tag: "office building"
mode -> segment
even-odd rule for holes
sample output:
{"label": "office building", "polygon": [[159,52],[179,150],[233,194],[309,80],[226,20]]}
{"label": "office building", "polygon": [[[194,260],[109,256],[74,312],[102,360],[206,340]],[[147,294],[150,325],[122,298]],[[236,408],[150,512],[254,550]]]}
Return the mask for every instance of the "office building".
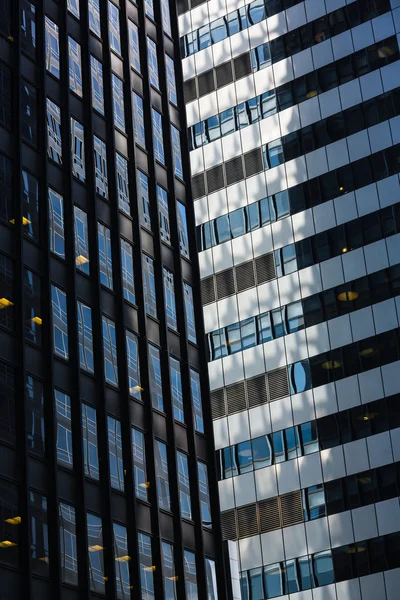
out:
{"label": "office building", "polygon": [[299,600],[398,600],[400,583],[400,420],[400,295],[400,144],[400,2],[396,0],[180,0],[179,24],[192,179],[217,457],[223,534],[229,542],[234,598],[245,600],[280,598]]}
{"label": "office building", "polygon": [[216,471],[202,317],[186,135],[183,94],[176,7],[167,0],[148,0],[136,3],[129,0],[0,0],[0,599],[5,600],[78,600],[90,598],[225,599]]}

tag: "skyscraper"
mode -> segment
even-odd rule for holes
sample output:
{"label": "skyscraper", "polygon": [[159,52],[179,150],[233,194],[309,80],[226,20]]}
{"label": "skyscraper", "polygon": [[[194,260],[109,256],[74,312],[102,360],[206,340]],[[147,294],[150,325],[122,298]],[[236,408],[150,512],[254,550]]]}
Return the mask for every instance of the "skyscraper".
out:
{"label": "skyscraper", "polygon": [[301,600],[398,599],[400,583],[400,431],[399,427],[400,375],[400,203],[400,56],[399,52],[400,8],[399,0],[212,0],[181,0],[179,22],[193,190],[207,342],[223,531],[230,547],[234,597],[249,600],[280,597]]}
{"label": "skyscraper", "polygon": [[185,122],[176,10],[167,0],[132,2],[128,0],[0,0],[0,596],[1,600],[112,598],[225,599],[216,473],[199,284]]}

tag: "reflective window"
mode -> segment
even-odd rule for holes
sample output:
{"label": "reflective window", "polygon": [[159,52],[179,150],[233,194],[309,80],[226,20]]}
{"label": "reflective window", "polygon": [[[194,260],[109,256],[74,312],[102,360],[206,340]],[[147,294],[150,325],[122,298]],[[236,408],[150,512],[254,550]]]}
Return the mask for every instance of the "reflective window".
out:
{"label": "reflective window", "polygon": [[150,383],[150,396],[151,394],[152,407],[163,412],[164,408],[163,401],[162,382],[161,367],[160,354],[160,350],[156,347],[150,344],[149,345],[149,361]]}
{"label": "reflective window", "polygon": [[153,139],[154,153],[155,159],[165,165],[164,151],[163,140],[162,117],[160,113],[153,108],[152,109],[152,115],[153,135]]}
{"label": "reflective window", "polygon": [[164,32],[171,37],[172,37],[171,25],[169,2],[168,0],[161,0],[161,8],[162,24]]}
{"label": "reflective window", "polygon": [[80,15],[79,4],[79,0],[67,0],[67,5],[68,11],[72,14],[78,19],[79,19]]}
{"label": "reflective window", "polygon": [[25,382],[26,414],[26,434],[28,451],[39,456],[45,457],[45,436],[44,413],[44,407],[43,384],[38,380],[27,374]]}
{"label": "reflective window", "polygon": [[64,214],[63,197],[59,194],[50,188],[48,189],[49,210],[49,227],[50,249],[54,254],[61,258],[65,258],[64,220]]}
{"label": "reflective window", "polygon": [[0,64],[0,124],[5,126],[11,128],[12,124],[12,107],[11,84],[11,74],[10,69],[6,65]]}
{"label": "reflective window", "polygon": [[207,584],[208,600],[218,600],[217,581],[216,576],[216,572],[215,561],[209,558],[206,558],[206,576]]}
{"label": "reflective window", "polygon": [[109,36],[109,40],[110,48],[116,52],[117,54],[121,54],[120,32],[119,17],[119,9],[109,0],[108,1],[108,16]]}
{"label": "reflective window", "polygon": [[180,251],[183,257],[189,258],[189,252],[188,233],[187,226],[186,211],[185,207],[181,202],[177,201],[177,212],[178,228]]}
{"label": "reflective window", "polygon": [[80,368],[90,373],[94,373],[93,341],[92,328],[92,312],[90,308],[81,302],[77,301],[78,334],[79,348]]}
{"label": "reflective window", "polygon": [[128,20],[129,45],[130,63],[135,70],[140,73],[141,71],[140,61],[139,40],[138,28],[132,21]]}
{"label": "reflective window", "polygon": [[202,523],[204,527],[211,528],[212,526],[209,489],[208,474],[207,465],[199,461],[198,462],[198,469],[199,487],[200,493],[201,513]]}
{"label": "reflective window", "polygon": [[144,123],[143,100],[139,95],[132,91],[133,124],[134,126],[134,134],[135,142],[140,145],[144,148],[146,148],[145,131]]}
{"label": "reflective window", "polygon": [[35,88],[23,80],[21,80],[21,134],[23,139],[27,142],[35,146],[37,145],[37,96]]}
{"label": "reflective window", "polygon": [[75,508],[70,505],[63,503],[59,503],[60,538],[61,572],[63,582],[75,585],[78,585],[78,563],[77,548],[76,531]]}
{"label": "reflective window", "polygon": [[87,214],[78,207],[74,205],[75,238],[75,258],[76,268],[82,272],[88,275],[90,274],[89,247],[88,233],[87,218]]}
{"label": "reflective window", "polygon": [[97,110],[100,114],[104,115],[104,93],[103,74],[103,70],[102,63],[93,56],[90,57],[91,63],[91,76],[92,98],[92,103],[93,109]]}
{"label": "reflective window", "polygon": [[143,279],[143,290],[145,303],[146,313],[156,318],[157,318],[156,295],[155,285],[154,268],[154,264],[153,260],[149,257],[143,253],[142,257]]}
{"label": "reflective window", "polygon": [[52,160],[58,164],[62,165],[62,149],[61,126],[61,112],[59,107],[48,98],[46,99],[47,113],[46,117],[47,123],[47,133],[48,155]]}
{"label": "reflective window", "polygon": [[125,124],[124,101],[123,83],[116,75],[112,74],[113,105],[114,121],[114,125],[119,128],[123,131],[125,131]]}
{"label": "reflective window", "polygon": [[103,344],[105,380],[114,385],[118,385],[118,368],[117,361],[116,336],[115,323],[110,319],[104,316],[102,318]]}
{"label": "reflective window", "polygon": [[183,171],[181,151],[180,134],[179,130],[171,124],[171,136],[173,156],[174,174],[181,179],[183,179]]}
{"label": "reflective window", "polygon": [[96,480],[100,479],[99,470],[98,446],[97,431],[97,421],[96,410],[92,407],[86,404],[82,403],[82,437],[84,456],[84,470],[86,475]]}
{"label": "reflective window", "polygon": [[84,127],[79,122],[72,118],[71,119],[70,123],[71,125],[71,147],[72,169],[72,173],[79,181],[85,181],[86,177],[85,160],[84,135]]}
{"label": "reflective window", "polygon": [[128,163],[126,159],[117,153],[116,154],[116,179],[117,183],[118,205],[121,211],[130,216],[129,184],[128,181]]}
{"label": "reflective window", "polygon": [[173,404],[173,411],[174,417],[177,421],[184,422],[184,412],[182,392],[182,386],[180,364],[178,361],[170,356],[170,372],[171,392]]}
{"label": "reflective window", "polygon": [[189,475],[188,460],[187,456],[181,452],[177,452],[178,487],[179,491],[180,507],[181,517],[191,520],[192,518]]}
{"label": "reflective window", "polygon": [[12,23],[12,19],[11,0],[1,0],[0,5],[0,34],[8,38],[12,37],[12,32],[11,27]]}
{"label": "reflective window", "polygon": [[114,563],[116,584],[117,594],[117,598],[124,600],[131,597],[131,590],[129,568],[129,562],[131,558],[128,549],[127,532],[126,527],[123,526],[114,522],[113,524],[114,542]]}
{"label": "reflective window", "polygon": [[96,193],[105,198],[108,199],[108,178],[107,165],[106,144],[96,136],[93,136],[94,148],[95,177],[96,185]]}
{"label": "reflective window", "polygon": [[31,174],[23,170],[22,173],[22,206],[23,216],[22,218],[24,234],[37,242],[39,239],[39,189],[38,180]]}
{"label": "reflective window", "polygon": [[60,79],[60,64],[59,41],[59,29],[57,25],[46,16],[45,19],[45,37],[46,59],[46,69],[57,78]]}
{"label": "reflective window", "polygon": [[14,271],[13,262],[6,256],[0,253],[0,326],[12,330],[14,325],[14,283],[13,285]]}
{"label": "reflective window", "polygon": [[193,292],[192,287],[184,281],[183,286],[184,292],[185,312],[188,340],[194,343],[198,343],[197,342],[194,311]]}
{"label": "reflective window", "polygon": [[72,426],[71,425],[71,400],[69,396],[59,390],[55,389],[54,391],[57,428],[57,437],[56,441],[57,453],[57,462],[58,464],[68,468],[72,468],[73,464]]}
{"label": "reflective window", "polygon": [[2,547],[1,556],[1,561],[15,567],[19,567],[20,541],[20,527],[21,519],[18,498],[18,490],[17,486],[10,482],[0,479],[0,512],[1,516],[0,527],[0,539],[8,542],[8,545]]}
{"label": "reflective window", "polygon": [[174,555],[174,549],[172,545],[168,543],[163,541],[162,544],[162,562],[163,572],[164,590],[165,600],[177,600],[176,581]]}
{"label": "reflective window", "polygon": [[39,493],[31,491],[29,491],[29,518],[30,540],[30,554],[32,562],[32,571],[36,574],[48,577],[49,571],[49,549],[48,528],[47,505],[47,498]]}
{"label": "reflective window", "polygon": [[36,56],[36,10],[34,5],[27,0],[22,0],[21,5],[20,21],[21,41],[21,49],[29,55],[34,60]]}
{"label": "reflective window", "polygon": [[191,368],[190,369],[191,391],[193,412],[194,424],[195,430],[201,433],[204,433],[204,421],[203,414],[201,393],[200,382],[200,377],[198,372]]}
{"label": "reflective window", "polygon": [[157,484],[158,502],[159,508],[167,510],[170,510],[170,495],[169,486],[168,469],[167,446],[162,442],[156,440],[154,445],[156,477]]}
{"label": "reflective window", "polygon": [[15,382],[14,369],[5,363],[0,361],[0,438],[4,441],[14,444],[16,432],[15,425]]}
{"label": "reflective window", "polygon": [[122,239],[121,240],[121,263],[122,275],[123,291],[123,295],[125,299],[135,305],[135,290],[134,286],[133,263],[133,249],[130,243]]}
{"label": "reflective window", "polygon": [[149,486],[147,479],[147,475],[145,455],[145,445],[144,434],[136,428],[131,428],[132,436],[132,458],[134,469],[134,475],[135,493],[136,497],[143,500],[147,501],[147,490]]}
{"label": "reflective window", "polygon": [[129,331],[126,331],[126,344],[127,356],[128,378],[129,392],[131,396],[140,399],[142,389],[140,383],[139,353],[138,340],[136,335]]}
{"label": "reflective window", "polygon": [[112,260],[111,245],[111,234],[109,229],[100,223],[98,223],[98,245],[99,259],[100,279],[100,283],[106,287],[112,290],[113,288]]}
{"label": "reflective window", "polygon": [[168,196],[166,191],[161,187],[157,184],[157,197],[159,220],[160,236],[163,241],[170,243],[170,224],[169,219],[168,200]]}
{"label": "reflective window", "polygon": [[198,600],[198,588],[197,584],[196,561],[195,554],[187,550],[184,550],[184,564],[185,582],[186,596],[187,600]]}
{"label": "reflective window", "polygon": [[146,15],[153,19],[154,19],[154,13],[153,4],[153,0],[144,0],[145,11]]}
{"label": "reflective window", "polygon": [[100,0],[88,0],[89,18],[89,26],[92,32],[96,34],[97,36],[101,37],[100,9]]}
{"label": "reflective window", "polygon": [[12,198],[12,168],[11,161],[4,155],[0,153],[0,184],[2,192],[0,196],[0,219],[6,223],[10,222],[12,218],[12,210],[13,205]]}
{"label": "reflective window", "polygon": [[39,276],[26,268],[24,268],[23,278],[24,276],[24,333],[25,339],[34,343],[40,345],[42,341],[42,319],[41,294],[41,281]]}
{"label": "reflective window", "polygon": [[107,420],[108,428],[108,442],[109,462],[111,487],[124,492],[124,472],[122,448],[121,426],[121,422],[112,417],[108,416]]}
{"label": "reflective window", "polygon": [[153,564],[152,556],[151,539],[148,535],[138,532],[139,562],[140,567],[141,589],[141,598],[144,600],[150,600],[155,597],[154,594],[154,574],[155,567]]}
{"label": "reflective window", "polygon": [[141,171],[137,170],[137,193],[138,197],[139,209],[140,224],[145,227],[151,229],[150,207],[149,198],[148,177]]}
{"label": "reflective window", "polygon": [[157,60],[157,49],[156,45],[154,41],[147,37],[148,60],[149,78],[150,82],[155,88],[159,89],[158,61]]}
{"label": "reflective window", "polygon": [[81,49],[81,47],[75,40],[68,36],[69,65],[69,86],[71,90],[81,97],[83,96],[82,79]]}
{"label": "reflective window", "polygon": [[103,594],[104,594],[105,590],[104,550],[103,535],[103,527],[101,518],[91,513],[86,513],[87,523],[87,536],[89,567],[90,590]]}
{"label": "reflective window", "polygon": [[165,59],[166,73],[167,77],[168,95],[169,101],[175,105],[177,105],[177,96],[176,83],[174,61],[170,56],[166,54]]}
{"label": "reflective window", "polygon": [[177,330],[177,324],[176,305],[175,296],[174,281],[174,277],[173,273],[164,267],[163,268],[164,291],[165,303],[166,321],[168,326],[172,329]]}

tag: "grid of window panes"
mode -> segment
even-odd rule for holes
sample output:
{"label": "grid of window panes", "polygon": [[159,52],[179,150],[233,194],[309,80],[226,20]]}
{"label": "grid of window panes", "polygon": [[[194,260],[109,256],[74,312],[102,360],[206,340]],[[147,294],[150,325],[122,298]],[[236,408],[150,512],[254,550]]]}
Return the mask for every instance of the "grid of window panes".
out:
{"label": "grid of window panes", "polygon": [[[207,536],[207,552],[216,558],[222,554],[221,542],[201,519],[203,498],[197,464],[213,464],[213,451],[202,442],[197,450],[196,435],[206,435],[202,404],[207,400],[202,368],[206,366],[204,350],[195,342],[203,335],[195,317],[202,307],[192,292],[198,285],[189,250],[195,231],[184,151],[179,97],[182,89],[175,5],[168,0],[149,0],[141,4],[127,0],[71,0],[43,3],[38,0],[0,0],[0,373],[0,566],[2,585],[15,600],[38,597],[48,600],[95,595],[127,599],[141,589],[143,599],[184,597],[188,557],[192,582],[191,593],[207,594],[206,581],[196,582],[205,572],[205,544],[188,542],[183,552],[183,517],[194,541]],[[182,486],[182,509],[174,505]],[[154,514],[163,511],[164,526]],[[210,484],[216,490],[216,477]]]}

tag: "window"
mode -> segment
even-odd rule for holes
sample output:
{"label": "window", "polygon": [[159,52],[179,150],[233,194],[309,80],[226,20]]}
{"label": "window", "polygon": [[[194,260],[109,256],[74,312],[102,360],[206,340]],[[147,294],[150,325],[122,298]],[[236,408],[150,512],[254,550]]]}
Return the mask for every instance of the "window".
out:
{"label": "window", "polygon": [[0,325],[8,329],[13,330],[14,322],[14,284],[13,286],[14,271],[13,262],[6,256],[0,253]]}
{"label": "window", "polygon": [[157,318],[156,296],[155,285],[154,268],[154,264],[153,260],[149,257],[143,253],[142,257],[143,279],[143,290],[145,303],[146,313],[156,318]]}
{"label": "window", "polygon": [[180,509],[181,517],[191,520],[192,518],[189,475],[188,460],[187,456],[181,452],[177,452],[178,485],[180,502]]}
{"label": "window", "polygon": [[184,550],[184,564],[185,580],[186,596],[187,600],[198,600],[197,574],[196,571],[196,561],[195,554],[187,550]]}
{"label": "window", "polygon": [[175,105],[177,105],[177,96],[176,83],[174,63],[173,59],[167,55],[165,55],[166,72],[167,78],[168,95],[169,101]]}
{"label": "window", "polygon": [[79,4],[79,0],[67,0],[67,4],[68,10],[71,14],[73,14],[78,20],[80,16]]}
{"label": "window", "polygon": [[42,334],[41,330],[42,322],[41,297],[41,284],[40,277],[26,268],[24,268],[24,335],[25,339],[41,346],[42,338]]}
{"label": "window", "polygon": [[88,231],[87,222],[87,214],[78,207],[74,205],[75,238],[75,258],[76,268],[82,272],[88,275],[90,274],[89,249]]}
{"label": "window", "polygon": [[160,236],[163,241],[170,243],[170,224],[169,219],[168,200],[168,196],[166,191],[157,184],[157,197],[159,220]]}
{"label": "window", "polygon": [[112,259],[111,246],[111,238],[110,229],[98,222],[98,243],[99,259],[100,279],[100,283],[106,287],[112,290],[113,288]]}
{"label": "window", "polygon": [[154,13],[153,4],[153,0],[144,0],[145,10],[146,15],[153,19],[154,19]]}
{"label": "window", "polygon": [[36,574],[48,577],[49,571],[49,547],[48,530],[47,507],[47,498],[39,493],[31,491],[29,491],[29,517],[30,539],[30,554],[32,561],[32,571]]}
{"label": "window", "polygon": [[0,361],[0,438],[4,441],[14,444],[16,432],[15,425],[15,382],[14,369],[5,363]]}
{"label": "window", "polygon": [[126,341],[127,359],[129,392],[132,397],[139,399],[141,398],[141,393],[142,389],[140,385],[139,351],[137,336],[129,331],[126,331]]}
{"label": "window", "polygon": [[107,420],[108,426],[108,445],[109,459],[110,473],[111,487],[124,492],[124,471],[122,449],[121,424],[120,422],[112,417],[108,416]]}
{"label": "window", "polygon": [[62,576],[62,582],[77,585],[78,583],[78,565],[77,548],[76,531],[75,508],[65,503],[59,503],[60,540],[61,570]]}
{"label": "window", "polygon": [[64,218],[63,197],[59,194],[50,188],[48,189],[49,208],[49,227],[50,249],[54,254],[61,258],[65,258],[64,222]]}
{"label": "window", "polygon": [[215,561],[209,558],[206,558],[206,578],[207,584],[208,600],[218,600],[217,582],[216,575]]}
{"label": "window", "polygon": [[119,599],[131,598],[131,590],[129,568],[129,564],[130,558],[128,549],[127,532],[126,527],[113,522],[114,544],[114,550],[115,572],[117,595],[118,600]]}
{"label": "window", "polygon": [[109,36],[109,40],[110,48],[120,55],[121,53],[120,35],[119,14],[119,10],[113,3],[108,0],[108,16]]}
{"label": "window", "polygon": [[11,73],[9,68],[2,64],[0,64],[0,124],[5,126],[11,128],[12,124],[12,107],[11,84]]}
{"label": "window", "polygon": [[181,202],[177,201],[177,212],[178,228],[180,251],[182,256],[189,258],[189,250],[188,235],[186,213],[186,208]]}
{"label": "window", "polygon": [[140,60],[139,41],[139,37],[138,28],[132,21],[128,20],[129,45],[129,49],[130,61],[131,66],[139,73],[141,72]]}
{"label": "window", "polygon": [[72,170],[72,174],[79,180],[84,182],[86,178],[85,161],[84,132],[84,127],[77,121],[71,117],[70,125],[71,123],[71,148]]}
{"label": "window", "polygon": [[182,393],[182,387],[181,376],[180,363],[175,359],[170,356],[170,371],[171,391],[173,403],[173,409],[174,417],[177,421],[184,422],[184,413]]}
{"label": "window", "polygon": [[166,320],[168,327],[169,327],[177,332],[177,326],[176,303],[175,298],[174,279],[174,274],[164,267],[163,268],[164,292],[165,300],[165,304]]}
{"label": "window", "polygon": [[155,159],[164,164],[165,164],[164,152],[163,139],[162,118],[161,114],[157,112],[153,107],[152,109],[153,138],[154,152]]}
{"label": "window", "polygon": [[101,37],[100,11],[100,0],[88,0],[89,20],[89,29],[99,37]]}
{"label": "window", "polygon": [[128,181],[128,164],[126,159],[117,153],[116,156],[116,177],[117,183],[118,205],[121,211],[130,216],[129,182]]}
{"label": "window", "polygon": [[123,131],[125,131],[125,125],[124,102],[123,83],[116,75],[112,74],[113,105],[114,121],[114,125]]}
{"label": "window", "polygon": [[79,345],[80,368],[90,373],[94,373],[93,341],[92,328],[92,312],[90,308],[78,300],[77,303],[78,335]]}
{"label": "window", "polygon": [[32,175],[26,171],[22,170],[22,209],[23,215],[22,220],[24,232],[24,235],[36,241],[39,241],[39,189],[38,180]]}
{"label": "window", "polygon": [[42,382],[27,374],[25,381],[26,415],[26,435],[28,451],[38,456],[45,457],[45,434],[44,411],[44,405],[43,386]]}
{"label": "window", "polygon": [[133,265],[133,249],[130,243],[122,239],[121,240],[121,263],[122,275],[123,291],[123,295],[125,299],[135,305],[135,290],[134,286]]}
{"label": "window", "polygon": [[73,464],[72,426],[71,425],[71,400],[69,396],[59,390],[55,389],[54,393],[57,425],[57,437],[56,441],[57,455],[57,462],[58,464],[68,468],[72,468]]}
{"label": "window", "polygon": [[20,527],[15,525],[15,518],[18,523],[21,521],[18,498],[18,490],[17,486],[10,482],[0,479],[0,512],[1,516],[0,525],[0,541],[6,540],[11,543],[1,551],[1,561],[15,567],[19,567],[20,541],[20,537],[19,533]]}
{"label": "window", "polygon": [[60,79],[60,64],[59,41],[59,27],[46,16],[45,19],[45,37],[46,59],[46,69],[57,78]]}
{"label": "window", "polygon": [[146,148],[145,133],[144,120],[143,103],[143,99],[139,95],[132,91],[133,118],[134,134],[135,142],[144,148]]}
{"label": "window", "polygon": [[137,173],[137,193],[138,197],[139,209],[140,224],[144,227],[151,229],[150,206],[149,200],[148,177],[142,172],[138,170]]}
{"label": "window", "polygon": [[149,360],[150,382],[150,391],[151,397],[152,407],[163,412],[164,408],[163,401],[162,382],[160,352],[158,348],[150,344],[149,345]]}
{"label": "window", "polygon": [[92,591],[104,594],[105,590],[105,581],[104,558],[103,527],[101,518],[91,513],[87,513],[87,536],[89,565],[89,572],[90,588]]}
{"label": "window", "polygon": [[169,5],[169,1],[167,0],[161,0],[161,8],[162,24],[164,32],[169,36],[172,37],[171,27],[171,23]]}
{"label": "window", "polygon": [[13,204],[12,199],[12,166],[10,161],[7,157],[0,153],[0,185],[3,193],[0,196],[0,219],[7,223],[11,221],[12,217],[12,208]]}
{"label": "window", "polygon": [[81,47],[75,40],[68,36],[69,64],[69,85],[70,89],[80,97],[83,97],[82,78],[81,50]]}
{"label": "window", "polygon": [[204,527],[211,528],[212,524],[210,502],[209,489],[208,476],[207,465],[199,461],[198,462],[198,472],[200,495],[201,509],[201,513],[202,523]]}
{"label": "window", "polygon": [[36,10],[34,5],[27,0],[22,0],[21,5],[20,21],[21,41],[21,49],[29,55],[34,60],[36,56]]}
{"label": "window", "polygon": [[151,539],[148,535],[138,532],[139,560],[140,566],[141,588],[141,598],[144,600],[150,600],[155,597],[154,594],[154,577],[153,573],[155,568],[152,563],[152,556]]}
{"label": "window", "polygon": [[154,449],[155,455],[155,464],[158,499],[158,504],[160,509],[170,510],[170,498],[169,485],[168,470],[167,447],[163,442],[156,440]]}
{"label": "window", "polygon": [[37,145],[37,98],[36,89],[22,79],[21,84],[21,108],[22,112],[21,117],[21,134],[23,139],[27,142],[35,146]]}
{"label": "window", "polygon": [[132,446],[132,457],[134,469],[134,475],[135,493],[136,497],[147,502],[147,490],[149,486],[147,479],[147,474],[145,456],[144,434],[136,428],[131,428]]}
{"label": "window", "polygon": [[101,140],[97,137],[95,135],[93,139],[94,143],[94,156],[95,170],[96,192],[98,194],[102,197],[108,199],[108,182],[107,165],[106,144]]}
{"label": "window", "polygon": [[186,324],[188,340],[194,343],[197,343],[196,333],[195,318],[194,310],[193,293],[192,287],[185,282],[183,284],[184,294],[185,310]]}
{"label": "window", "polygon": [[191,368],[190,369],[191,391],[193,412],[194,424],[195,429],[197,432],[204,433],[204,423],[201,394],[200,379],[199,373]]}
{"label": "window", "polygon": [[92,105],[93,109],[97,110],[101,115],[104,115],[104,95],[103,74],[103,70],[102,63],[97,60],[94,56],[90,56],[91,64],[91,76],[92,98]]}
{"label": "window", "polygon": [[115,323],[110,319],[104,316],[102,318],[103,344],[104,360],[104,369],[106,381],[114,385],[118,385],[118,368],[117,361],[116,336]]}
{"label": "window", "polygon": [[174,174],[178,177],[183,180],[183,171],[181,151],[180,137],[180,133],[178,129],[171,124],[171,130],[172,148],[173,156]]}
{"label": "window", "polygon": [[162,544],[162,560],[163,570],[164,590],[165,600],[177,600],[176,581],[174,557],[174,550],[172,545],[168,543],[163,541]]}
{"label": "window", "polygon": [[0,5],[0,34],[6,37],[10,38],[12,37],[11,24],[12,23],[11,18],[12,14],[11,7],[11,0],[1,0]]}
{"label": "window", "polygon": [[157,60],[157,49],[156,45],[154,41],[147,37],[148,61],[149,76],[150,84],[154,86],[155,88],[159,89],[158,61]]}
{"label": "window", "polygon": [[97,433],[97,421],[96,410],[92,407],[86,404],[82,403],[82,436],[84,456],[84,467],[85,475],[92,478],[92,479],[99,480],[100,476],[99,471],[98,446]]}
{"label": "window", "polygon": [[46,117],[47,121],[47,133],[48,155],[54,162],[61,165],[62,163],[62,149],[61,126],[61,112],[59,107],[48,98],[46,99],[47,113]]}

